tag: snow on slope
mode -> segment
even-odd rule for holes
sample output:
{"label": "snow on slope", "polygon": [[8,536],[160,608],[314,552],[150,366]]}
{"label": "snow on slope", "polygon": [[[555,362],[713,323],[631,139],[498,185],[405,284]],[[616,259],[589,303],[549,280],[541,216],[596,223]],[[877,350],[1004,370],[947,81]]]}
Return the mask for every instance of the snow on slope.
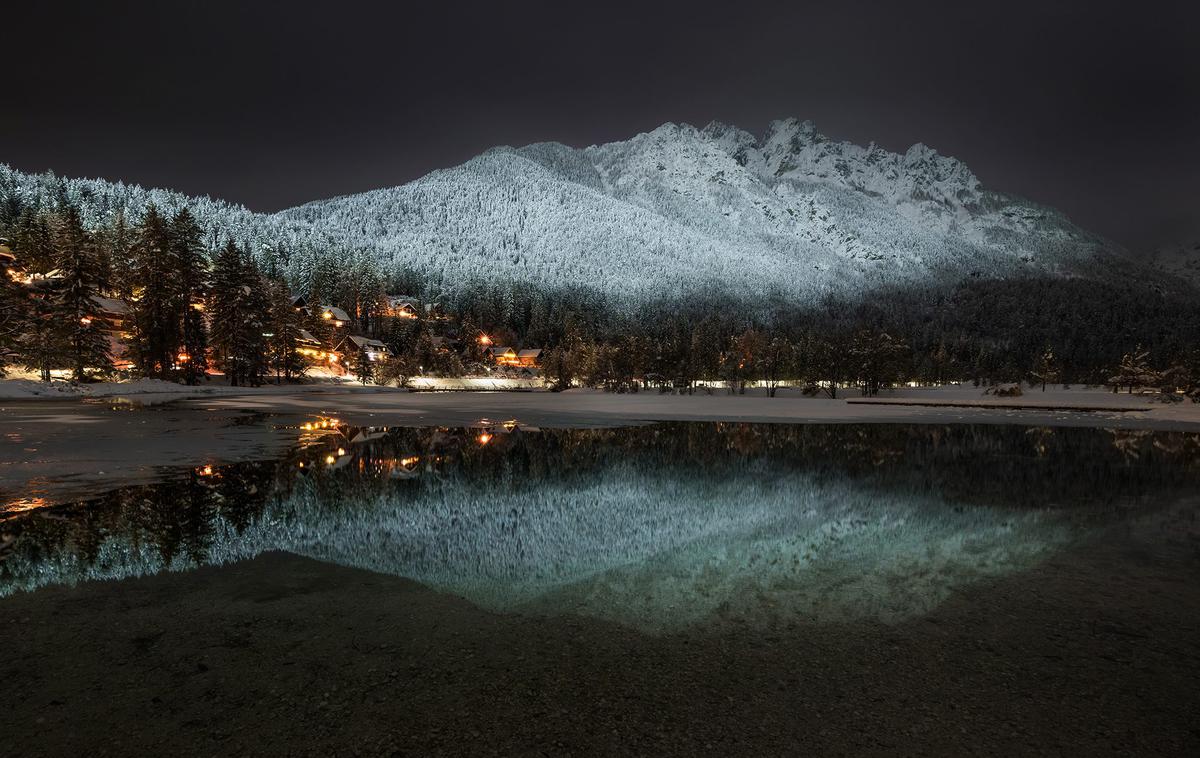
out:
{"label": "snow on slope", "polygon": [[[61,194],[80,208],[83,223],[90,228],[110,223],[120,214],[131,226],[139,221],[151,203],[167,216],[187,207],[205,232],[205,243],[214,250],[230,237],[251,251],[261,260],[272,258],[292,279],[302,279],[309,274],[319,253],[342,246],[343,234],[332,235],[323,230],[292,219],[253,212],[243,206],[207,197],[190,197],[178,192],[98,179],[72,179],[22,173],[0,163],[0,212],[29,207],[54,208]],[[355,256],[342,254],[338,259],[345,261]],[[350,249],[342,253],[366,252]]]}
{"label": "snow on slope", "polygon": [[[435,294],[450,297],[472,284],[517,280],[551,288],[584,284],[632,307],[649,299],[722,291],[748,298],[775,298],[805,305],[825,295],[864,295],[879,286],[1031,272],[1061,275],[1115,276],[1128,261],[1117,247],[1072,225],[1058,212],[985,190],[965,164],[917,144],[903,154],[826,139],[811,123],[792,119],[773,122],[764,138],[716,122],[702,129],[670,123],[626,141],[578,149],[555,143],[495,148],[459,166],[434,172],[406,185],[316,202],[268,216],[215,200],[92,180],[69,180],[65,186],[91,221],[106,218],[121,209],[135,218],[149,201],[169,210],[188,204],[208,229],[226,228],[258,252],[337,250],[425,273]],[[53,182],[0,167],[0,195],[52,198]],[[312,270],[311,253],[283,266],[301,287]]]}
{"label": "snow on slope", "polygon": [[739,129],[714,123],[703,129],[670,123],[629,140],[579,150],[555,143],[493,149],[458,167],[438,171],[406,185],[306,205],[280,215],[322,228],[348,229],[355,244],[372,245],[391,263],[433,271],[450,290],[460,282],[513,278],[547,285],[590,284],[630,302],[715,288],[780,295],[791,301],[810,302],[824,294],[861,292],[886,283],[1028,271],[1056,274],[1082,273],[1099,260],[1120,261],[1123,255],[1115,246],[1076,227],[1057,212],[984,190],[965,164],[918,144],[902,155],[826,139],[809,122],[775,121],[762,141]]}

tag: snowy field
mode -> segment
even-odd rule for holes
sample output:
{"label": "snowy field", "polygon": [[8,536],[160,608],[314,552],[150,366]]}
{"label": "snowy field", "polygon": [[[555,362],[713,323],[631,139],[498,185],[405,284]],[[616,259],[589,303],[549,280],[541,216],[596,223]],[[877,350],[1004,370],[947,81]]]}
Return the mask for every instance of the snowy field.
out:
{"label": "snowy field", "polygon": [[596,425],[676,420],[799,423],[1001,423],[1039,425],[1189,430],[1200,428],[1200,406],[1189,402],[1165,404],[1140,395],[1114,394],[1102,388],[1054,388],[1014,398],[995,398],[970,385],[933,388],[905,388],[887,392],[874,399],[861,398],[855,391],[835,399],[806,397],[794,390],[781,390],[779,396],[769,399],[761,389],[730,396],[724,389],[700,390],[690,396],[654,393],[615,394],[592,390],[571,390],[563,393],[535,392],[410,393],[398,391],[355,392],[350,390],[251,393],[183,404],[304,415],[332,411],[357,424],[457,424],[510,419],[546,426]]}

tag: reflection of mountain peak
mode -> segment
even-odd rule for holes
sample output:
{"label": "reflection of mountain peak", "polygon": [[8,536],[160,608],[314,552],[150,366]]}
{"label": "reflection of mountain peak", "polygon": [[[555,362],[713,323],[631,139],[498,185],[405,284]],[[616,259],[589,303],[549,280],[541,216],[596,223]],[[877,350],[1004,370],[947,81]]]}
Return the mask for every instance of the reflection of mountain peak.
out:
{"label": "reflection of mountain peak", "polygon": [[[476,429],[381,429],[323,425],[306,433],[285,460],[201,468],[160,484],[131,488],[57,513],[53,521],[32,513],[5,521],[16,548],[0,566],[0,595],[56,582],[129,576],[244,558],[275,549],[416,579],[494,609],[587,613],[657,631],[705,621],[720,612],[750,623],[797,613],[810,620],[898,620],[927,611],[964,583],[1024,568],[1072,536],[1074,504],[1087,507],[1086,523],[1095,525],[1099,497],[1169,504],[1170,486],[1190,493],[1190,470],[1178,465],[1196,457],[1196,435],[1102,430],[1006,427],[794,427],[681,424],[613,429],[520,431],[500,423],[486,444]],[[61,540],[63,519],[79,531],[77,540]]]}

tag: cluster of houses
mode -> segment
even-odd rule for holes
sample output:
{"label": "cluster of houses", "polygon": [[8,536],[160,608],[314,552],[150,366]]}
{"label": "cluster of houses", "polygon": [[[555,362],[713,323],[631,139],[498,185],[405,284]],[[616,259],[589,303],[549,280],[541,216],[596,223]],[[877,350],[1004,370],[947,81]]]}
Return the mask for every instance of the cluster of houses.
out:
{"label": "cluster of houses", "polygon": [[[332,326],[336,336],[328,346],[307,330],[302,330],[297,350],[315,364],[320,365],[337,374],[346,374],[348,359],[354,355],[365,355],[368,360],[373,362],[385,360],[392,354],[387,345],[379,339],[351,333],[352,318],[342,309],[331,305],[311,306],[303,295],[295,295],[292,301],[293,307],[309,316]],[[481,334],[476,340],[487,348],[486,355],[493,366],[531,372],[539,368],[543,350],[536,348],[516,349],[492,346],[490,337]],[[423,316],[429,321],[444,321],[449,320],[437,310],[436,303],[422,303],[416,298],[400,295],[386,295],[381,315],[387,318],[416,319]],[[440,351],[452,351],[457,344],[451,339],[441,335],[431,338],[434,349]]]}
{"label": "cluster of houses", "polygon": [[[383,361],[391,355],[389,347],[381,340],[355,333],[353,318],[341,307],[326,304],[312,305],[302,294],[292,297],[292,307],[306,315],[311,324],[327,324],[329,329],[301,329],[294,349],[313,366],[336,375],[349,373],[348,363],[356,356],[364,355],[371,362]],[[96,310],[86,318],[98,321],[110,344],[110,356],[116,369],[129,370],[134,367],[125,354],[124,344],[131,337],[132,313],[129,304],[122,299],[98,296],[93,298]],[[423,317],[430,321],[447,321],[434,303],[423,303],[417,298],[401,295],[386,295],[380,316],[398,319],[417,319]],[[538,368],[542,351],[538,349],[515,350],[508,347],[491,347],[491,339],[480,334],[479,343],[488,348],[487,355],[494,366],[530,370]],[[0,275],[6,275],[30,288],[36,288],[57,278],[55,272],[42,276],[31,276],[22,271],[12,250],[0,238]],[[453,350],[456,343],[444,336],[433,337],[434,349],[445,351]],[[327,339],[320,339],[313,331],[322,332]]]}

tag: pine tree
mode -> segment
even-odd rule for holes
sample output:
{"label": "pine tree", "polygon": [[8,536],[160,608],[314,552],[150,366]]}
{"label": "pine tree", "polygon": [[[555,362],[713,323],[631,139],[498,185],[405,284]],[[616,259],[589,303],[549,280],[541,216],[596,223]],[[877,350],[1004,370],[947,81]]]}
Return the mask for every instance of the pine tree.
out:
{"label": "pine tree", "polygon": [[174,252],[169,225],[154,205],[150,205],[138,229],[133,252],[133,305],[134,335],[131,347],[132,358],[142,374],[167,379],[171,376],[180,349],[182,312],[177,276],[178,266],[174,258]]}
{"label": "pine tree", "polygon": [[42,381],[49,382],[51,378],[51,370],[60,367],[67,347],[62,341],[63,331],[60,325],[60,314],[55,307],[52,293],[43,286],[32,287],[27,300],[22,332],[19,336],[19,352],[23,364],[27,369],[38,372]]}
{"label": "pine tree", "polygon": [[249,384],[258,386],[267,369],[267,344],[264,336],[268,307],[266,288],[255,266],[230,239],[217,255],[214,262],[209,307],[213,315],[211,337],[215,357],[232,386]]}
{"label": "pine tree", "polygon": [[55,223],[55,241],[56,267],[61,273],[51,296],[55,325],[61,335],[54,341],[65,346],[73,379],[79,383],[87,379],[86,369],[92,366],[104,374],[112,370],[108,340],[96,315],[97,308],[95,299],[100,293],[104,282],[101,264],[91,237],[82,227],[77,207],[66,206]]}
{"label": "pine tree", "polygon": [[277,385],[282,379],[291,380],[302,376],[307,369],[307,363],[302,355],[297,352],[296,346],[299,342],[303,328],[303,315],[293,307],[289,291],[283,280],[270,281],[268,290],[269,294],[268,349],[270,368],[274,372]]}
{"label": "pine tree", "polygon": [[1126,386],[1131,395],[1135,386],[1152,386],[1158,384],[1160,377],[1149,365],[1150,352],[1138,344],[1132,353],[1126,353],[1122,358],[1116,374],[1108,379],[1115,393],[1119,391],[1121,386]]}
{"label": "pine tree", "polygon": [[48,215],[31,206],[27,206],[22,212],[15,225],[10,241],[12,249],[18,253],[21,265],[27,272],[39,274],[49,273],[54,267],[54,248]]}
{"label": "pine tree", "polygon": [[1032,372],[1032,376],[1036,383],[1040,383],[1043,393],[1048,382],[1056,382],[1060,378],[1060,374],[1056,358],[1052,350],[1048,346],[1039,358]]}
{"label": "pine tree", "polygon": [[24,291],[9,274],[5,266],[0,266],[0,377],[4,376],[6,367],[16,362],[20,354],[20,338],[26,330],[30,303]]}
{"label": "pine tree", "polygon": [[373,384],[375,378],[374,367],[367,350],[365,346],[353,352],[351,357],[352,361],[352,368],[359,381],[364,385]]}
{"label": "pine tree", "polygon": [[208,288],[208,263],[204,253],[201,230],[187,208],[181,210],[171,219],[169,232],[172,251],[171,257],[177,268],[176,286],[180,300],[176,310],[181,313],[179,330],[181,346],[180,368],[187,385],[195,385],[204,376],[207,366],[208,335],[203,313],[204,304]]}

